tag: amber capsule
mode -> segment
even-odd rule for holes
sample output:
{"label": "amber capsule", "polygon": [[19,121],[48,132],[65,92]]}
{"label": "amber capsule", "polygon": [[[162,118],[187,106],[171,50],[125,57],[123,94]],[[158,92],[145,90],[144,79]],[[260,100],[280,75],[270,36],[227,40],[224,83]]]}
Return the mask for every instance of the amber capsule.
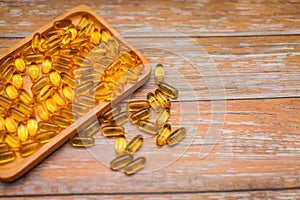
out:
{"label": "amber capsule", "polygon": [[54,91],[52,95],[52,98],[58,106],[64,106],[66,103],[66,101],[63,96],[59,91]]}
{"label": "amber capsule", "polygon": [[78,32],[78,36],[75,40],[71,41],[69,45],[68,44],[68,48],[76,48],[80,49],[83,46],[90,42],[89,38],[83,37],[80,36],[83,35],[83,32]]}
{"label": "amber capsule", "polygon": [[152,92],[149,92],[147,95],[147,99],[151,107],[154,111],[158,112],[163,109],[162,108],[162,107],[159,102],[155,96]]}
{"label": "amber capsule", "polygon": [[73,77],[66,73],[61,73],[61,78],[63,83],[67,84],[68,86],[73,87],[75,83],[75,79]]}
{"label": "amber capsule", "polygon": [[168,145],[171,146],[175,145],[183,139],[185,138],[186,134],[186,128],[182,127],[178,129],[171,133],[172,134],[168,137],[167,142]]}
{"label": "amber capsule", "polygon": [[43,76],[45,77],[40,78],[38,81],[33,84],[31,88],[33,95],[37,95],[37,94],[39,91],[41,89],[47,85],[50,84],[50,78],[47,76]]}
{"label": "amber capsule", "polygon": [[16,68],[18,72],[23,73],[24,73],[26,69],[26,65],[24,59],[20,57],[19,57],[15,59],[15,68]]}
{"label": "amber capsule", "polygon": [[79,55],[83,57],[88,57],[88,56],[90,52],[89,48],[88,48],[85,46],[83,46],[80,51]]}
{"label": "amber capsule", "polygon": [[98,89],[95,93],[95,99],[98,100],[111,100],[112,96],[112,91],[104,87],[101,87],[101,90]]}
{"label": "amber capsule", "polygon": [[71,59],[67,57],[65,57],[61,55],[56,55],[52,57],[52,61],[63,65],[67,65],[71,64]]}
{"label": "amber capsule", "polygon": [[61,116],[66,118],[73,122],[77,119],[78,119],[78,115],[74,112],[70,111],[72,110],[66,109],[60,109],[60,114]]}
{"label": "amber capsule", "polygon": [[101,36],[100,31],[96,29],[91,35],[91,37],[90,37],[92,42],[96,45],[98,45],[100,42]]}
{"label": "amber capsule", "polygon": [[100,77],[98,73],[92,73],[90,74],[86,74],[81,76],[80,79],[81,83],[85,83],[90,81],[94,81],[92,82],[96,83],[100,82]]}
{"label": "amber capsule", "polygon": [[52,47],[48,49],[46,49],[48,50],[43,53],[47,56],[52,56],[53,55],[61,49],[59,44],[57,44]]}
{"label": "amber capsule", "polygon": [[87,36],[91,36],[93,33],[95,29],[95,24],[92,22],[91,22],[88,24],[87,25],[84,30],[85,35]]}
{"label": "amber capsule", "polygon": [[60,129],[58,125],[53,123],[44,121],[40,121],[39,123],[38,121],[38,127],[40,131],[45,132],[51,131],[58,132],[59,132]]}
{"label": "amber capsule", "polygon": [[94,62],[92,66],[94,70],[95,71],[102,75],[105,71],[106,67],[107,66],[101,63],[95,62],[95,64]]}
{"label": "amber capsule", "polygon": [[7,151],[11,150],[10,149],[9,145],[6,143],[0,143],[0,153]]}
{"label": "amber capsule", "polygon": [[146,158],[144,157],[139,157],[137,158],[131,162],[127,164],[127,165],[124,169],[124,173],[127,175],[131,175],[144,168],[146,164]]}
{"label": "amber capsule", "polygon": [[21,144],[19,138],[16,136],[11,134],[7,134],[5,138],[5,142],[11,147],[15,149],[19,148]]}
{"label": "amber capsule", "polygon": [[67,32],[65,33],[70,35],[70,40],[73,41],[75,40],[77,36],[77,32],[76,28],[69,28],[65,31]]}
{"label": "amber capsule", "polygon": [[5,91],[6,89],[6,94],[7,94],[9,98],[13,100],[17,98],[19,93],[18,94],[18,90],[14,87],[16,86],[11,85],[7,85],[9,86],[6,86]]}
{"label": "amber capsule", "polygon": [[83,16],[80,20],[77,26],[77,29],[80,30],[84,29],[89,23],[90,21],[87,16]]}
{"label": "amber capsule", "polygon": [[160,92],[162,92],[169,97],[173,99],[176,99],[178,96],[178,90],[172,86],[166,83],[163,82],[158,85],[160,90],[162,91]]}
{"label": "amber capsule", "polygon": [[50,82],[51,82],[53,86],[57,87],[59,86],[61,82],[61,78],[58,72],[54,71],[52,72],[51,72],[49,76],[50,80]]}
{"label": "amber capsule", "polygon": [[170,114],[170,109],[168,108],[163,109],[165,110],[159,111],[161,112],[157,115],[156,119],[156,123],[158,126],[159,127],[160,127],[166,123],[169,118]]}
{"label": "amber capsule", "polygon": [[63,38],[59,35],[53,35],[45,41],[42,45],[43,48],[46,49],[50,48],[60,43],[62,39]]}
{"label": "amber capsule", "polygon": [[0,116],[3,115],[5,115],[7,111],[4,107],[0,106]]}
{"label": "amber capsule", "polygon": [[105,31],[105,30],[101,32],[101,41],[106,42],[104,43],[109,42],[107,41],[111,38],[111,34],[107,31]]}
{"label": "amber capsule", "polygon": [[110,121],[110,123],[117,125],[121,125],[127,121],[128,121],[128,114],[125,110],[124,112],[122,112],[117,115],[113,116],[113,117]]}
{"label": "amber capsule", "polygon": [[17,131],[18,136],[20,140],[24,142],[25,141],[28,139],[28,134],[27,127],[22,124],[18,126]]}
{"label": "amber capsule", "polygon": [[20,102],[16,105],[16,109],[21,112],[25,114],[26,116],[30,116],[32,115],[34,111],[33,108],[32,108],[29,106],[21,102]]}
{"label": "amber capsule", "polygon": [[23,57],[27,55],[34,53],[33,52],[32,48],[31,43],[30,44],[26,44],[26,46],[22,49],[21,53],[21,57],[22,55]]}
{"label": "amber capsule", "polygon": [[82,115],[86,114],[89,110],[89,108],[83,105],[75,103],[70,104],[72,107],[72,112],[74,112],[80,115]]}
{"label": "amber capsule", "polygon": [[38,123],[36,119],[29,119],[27,123],[27,130],[30,136],[35,136],[38,130]]}
{"label": "amber capsule", "polygon": [[45,105],[43,104],[37,104],[35,107],[36,110],[38,115],[42,120],[47,121],[49,120],[49,113]]}
{"label": "amber capsule", "polygon": [[24,57],[24,62],[25,60],[26,65],[28,65],[32,63],[36,63],[38,64],[43,62],[44,58],[43,54],[30,54]]}
{"label": "amber capsule", "polygon": [[65,72],[66,73],[70,73],[70,69],[71,69],[69,65],[65,65],[58,63],[53,62],[52,65],[52,69],[53,69],[61,73]]}
{"label": "amber capsule", "polygon": [[11,107],[12,103],[12,101],[8,98],[4,96],[0,95],[0,105],[5,108],[8,109]]}
{"label": "amber capsule", "polygon": [[139,77],[132,72],[133,71],[128,70],[124,75],[125,79],[126,77],[127,83],[132,83],[133,84],[137,82],[138,78]]}
{"label": "amber capsule", "polygon": [[115,146],[115,150],[118,155],[120,155],[124,154],[126,146],[126,140],[125,136],[120,136],[116,138]]}
{"label": "amber capsule", "polygon": [[43,132],[36,135],[35,139],[41,143],[43,144],[49,142],[52,138],[56,136],[56,133],[52,131],[48,131],[50,132]]}
{"label": "amber capsule", "polygon": [[102,127],[102,132],[104,136],[109,137],[113,137],[120,136],[124,135],[124,131],[123,127],[117,126],[113,126],[110,125]]}
{"label": "amber capsule", "polygon": [[149,108],[150,106],[149,102],[145,100],[137,100],[133,101],[130,101],[128,104],[128,111],[131,112],[135,112],[139,111],[143,109]]}
{"label": "amber capsule", "polygon": [[13,62],[13,58],[14,57],[10,56],[6,58],[1,62],[0,67],[0,72],[2,72],[6,71],[6,70]]}
{"label": "amber capsule", "polygon": [[53,115],[51,118],[53,122],[62,128],[66,128],[71,124],[69,119],[63,117],[58,115]]}
{"label": "amber capsule", "polygon": [[130,154],[133,154],[138,151],[141,146],[142,146],[143,142],[143,136],[140,134],[138,135],[133,138],[132,139],[127,145],[125,151]]}
{"label": "amber capsule", "polygon": [[41,147],[41,144],[38,142],[31,142],[33,143],[28,143],[21,147],[23,148],[20,149],[20,153],[22,157],[26,157],[33,154],[34,153]]}
{"label": "amber capsule", "polygon": [[1,115],[0,117],[0,132],[2,132],[6,130],[5,127],[5,121],[3,117]]}
{"label": "amber capsule", "polygon": [[90,96],[83,95],[79,95],[77,98],[78,102],[79,103],[85,106],[93,108],[91,107],[95,107],[95,103],[96,103],[95,99],[90,97]]}
{"label": "amber capsule", "polygon": [[42,71],[44,74],[48,74],[50,72],[52,65],[52,61],[50,56],[46,56],[44,59],[43,63],[42,64]]}
{"label": "amber capsule", "polygon": [[131,71],[136,75],[139,75],[143,73],[144,69],[144,65],[141,64],[141,65],[136,66],[132,68],[131,67]]}
{"label": "amber capsule", "polygon": [[3,73],[1,76],[1,82],[4,84],[9,83],[7,82],[11,82],[10,81],[13,76],[14,71],[15,73],[15,69],[13,65],[10,65]]}
{"label": "amber capsule", "polygon": [[43,87],[40,91],[36,98],[37,101],[43,101],[49,97],[51,94],[52,96],[52,94],[54,90],[52,86],[53,85],[47,85]]}
{"label": "amber capsule", "polygon": [[34,52],[38,52],[41,41],[41,37],[40,33],[35,33],[32,40],[31,45],[32,49]]}
{"label": "amber capsule", "polygon": [[73,89],[69,86],[65,85],[64,87],[63,85],[63,91],[62,89],[65,98],[69,100],[71,103],[73,100],[74,94]]}
{"label": "amber capsule", "polygon": [[95,141],[93,137],[84,136],[84,137],[76,135],[70,139],[70,144],[74,147],[89,147],[94,146]]}
{"label": "amber capsule", "polygon": [[157,64],[155,68],[155,80],[156,84],[159,84],[163,82],[164,80],[164,74],[165,76],[164,72],[164,68],[162,64]]}
{"label": "amber capsule", "polygon": [[76,93],[77,95],[82,94],[88,93],[90,89],[94,86],[94,83],[91,81],[80,85],[75,88]]}
{"label": "amber capsule", "polygon": [[86,126],[85,128],[80,131],[79,135],[82,136],[91,136],[97,132],[98,130],[99,132],[100,126],[98,120],[96,120]]}
{"label": "amber capsule", "polygon": [[46,38],[49,38],[54,35],[56,35],[61,36],[65,34],[65,30],[61,29],[53,29],[55,30],[51,30],[42,35]]}
{"label": "amber capsule", "polygon": [[170,108],[171,104],[171,102],[168,97],[165,96],[160,90],[161,89],[156,89],[155,92],[155,96],[161,105],[161,106],[166,108],[166,107]]}
{"label": "amber capsule", "polygon": [[85,66],[90,66],[91,64],[89,60],[84,58],[84,57],[77,55],[76,55],[72,57],[72,60],[74,64],[82,67]]}
{"label": "amber capsule", "polygon": [[101,118],[102,122],[109,122],[112,118],[120,113],[121,109],[122,108],[118,105],[116,106],[115,106],[112,108],[111,108],[105,112],[103,113]]}
{"label": "amber capsule", "polygon": [[10,112],[10,116],[18,122],[26,120],[26,115],[22,112],[19,111],[15,109],[10,109],[9,114]]}
{"label": "amber capsule", "polygon": [[56,112],[58,108],[56,103],[54,99],[52,98],[48,98],[45,102],[45,104],[49,112],[50,110],[51,113],[55,113]]}
{"label": "amber capsule", "polygon": [[133,159],[133,155],[128,154],[124,154],[124,155],[119,156],[115,158],[110,162],[110,166],[112,170],[119,170],[121,169],[130,163]]}
{"label": "amber capsule", "polygon": [[31,64],[29,67],[29,71],[30,77],[33,82],[36,82],[38,80],[40,71],[39,72],[39,67],[35,64]]}
{"label": "amber capsule", "polygon": [[157,138],[156,141],[157,145],[161,146],[165,144],[168,138],[170,137],[171,133],[171,125],[169,124],[165,124],[158,132]]}
{"label": "amber capsule", "polygon": [[147,121],[139,121],[137,124],[139,129],[153,135],[157,134],[157,125],[155,123]]}
{"label": "amber capsule", "polygon": [[53,24],[54,29],[61,29],[66,30],[73,25],[71,20],[67,19],[61,19],[63,20],[55,21]]}
{"label": "amber capsule", "polygon": [[21,89],[23,85],[23,79],[21,75],[19,74],[15,74],[14,76],[13,74],[12,81],[13,81],[13,85],[14,85],[16,89]]}
{"label": "amber capsule", "polygon": [[90,74],[92,69],[91,67],[81,67],[79,68],[75,69],[74,68],[73,73],[75,77],[80,77],[87,74]]}
{"label": "amber capsule", "polygon": [[141,120],[144,120],[150,117],[150,110],[148,109],[144,109],[133,113],[130,115],[130,120],[131,118],[132,123],[136,123]]}
{"label": "amber capsule", "polygon": [[15,155],[14,151],[8,151],[0,153],[0,164],[3,164],[11,162],[15,160],[16,159],[16,155]]}

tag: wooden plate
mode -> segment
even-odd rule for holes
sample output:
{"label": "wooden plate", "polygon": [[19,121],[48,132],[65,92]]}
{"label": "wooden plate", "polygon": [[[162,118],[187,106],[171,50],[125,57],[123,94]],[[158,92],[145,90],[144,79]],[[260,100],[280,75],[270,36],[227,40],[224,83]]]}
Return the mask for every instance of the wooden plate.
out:
{"label": "wooden plate", "polygon": [[86,15],[92,18],[97,26],[102,26],[111,32],[113,36],[114,36],[136,54],[142,62],[145,67],[143,73],[139,77],[138,81],[134,84],[127,84],[125,88],[123,93],[119,96],[115,98],[110,102],[106,101],[98,105],[91,110],[86,114],[77,120],[67,128],[63,130],[58,134],[49,142],[45,144],[37,151],[33,154],[25,158],[18,155],[17,159],[9,163],[0,165],[0,178],[2,181],[9,182],[13,181],[28,171],[41,161],[71,138],[76,132],[76,128],[81,126],[87,121],[96,115],[99,115],[102,109],[113,104],[117,103],[132,93],[138,88],[144,84],[149,78],[151,73],[151,69],[149,63],[145,58],[140,52],[136,50],[129,44],[118,34],[116,30],[109,26],[104,20],[88,7],[84,5],[76,7],[58,17],[54,20],[46,25],[42,27],[6,51],[4,53],[0,58],[2,59],[17,52],[23,46],[27,43],[30,42],[33,36],[37,32],[42,33],[52,27],[54,22],[62,19],[67,18],[71,19],[75,21],[80,19],[82,15]]}

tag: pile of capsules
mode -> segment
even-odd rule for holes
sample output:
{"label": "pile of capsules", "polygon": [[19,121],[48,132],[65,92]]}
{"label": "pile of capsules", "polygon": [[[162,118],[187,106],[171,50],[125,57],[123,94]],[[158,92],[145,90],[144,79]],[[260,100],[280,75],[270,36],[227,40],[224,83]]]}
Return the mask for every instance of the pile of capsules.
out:
{"label": "pile of capsules", "polygon": [[53,26],[42,33],[35,33],[32,40],[1,60],[0,68],[0,165],[13,161],[17,158],[30,156],[40,148],[43,144],[48,142],[77,119],[85,114],[101,102],[110,100],[115,96],[122,94],[125,84],[134,83],[138,80],[138,76],[143,73],[144,67],[138,56],[116,38],[104,27],[94,20],[91,16],[84,15],[78,20],[64,19],[54,22]]}

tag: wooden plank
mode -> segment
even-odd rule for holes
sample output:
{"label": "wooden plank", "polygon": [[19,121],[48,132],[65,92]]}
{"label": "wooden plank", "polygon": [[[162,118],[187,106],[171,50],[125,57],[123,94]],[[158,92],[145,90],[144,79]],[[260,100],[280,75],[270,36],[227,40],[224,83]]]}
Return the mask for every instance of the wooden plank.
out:
{"label": "wooden plank", "polygon": [[[140,2],[125,0],[120,1],[114,0],[109,2],[105,1],[88,0],[83,2],[91,7],[120,32],[134,29],[147,27],[154,31],[138,31],[133,36],[154,36],[165,34],[154,32],[161,27],[173,31],[173,36],[177,36],[176,32],[180,32],[192,36],[226,36],[257,35],[269,35],[300,34],[299,12],[300,6],[299,1],[287,1],[273,0],[253,2],[249,1],[186,1],[182,0],[164,1],[155,1],[147,0]],[[53,19],[65,11],[82,3],[82,1],[76,0],[69,2],[55,0],[51,1],[41,1],[38,5],[32,0],[22,2],[14,0],[15,1],[1,1],[0,14],[0,37],[24,37],[49,21],[49,18]]]}
{"label": "wooden plank", "polygon": [[[113,172],[105,165],[114,157],[113,148],[113,140],[106,140],[99,135],[96,135],[97,146],[89,149],[76,149],[67,144],[54,153],[22,178],[11,184],[0,184],[0,195],[23,195],[78,194],[82,195],[86,194],[143,193],[165,193],[180,192],[184,193],[212,191],[257,190],[262,189],[295,188],[300,187],[300,143],[299,126],[300,98],[288,98],[284,99],[252,100],[235,100],[226,102],[226,111],[211,108],[211,102],[189,102],[173,103],[172,115],[170,121],[173,127],[186,126],[188,130],[188,136],[181,144],[171,148],[156,148],[153,138],[145,134],[145,143],[136,156],[145,155],[148,160],[146,168],[139,173],[129,177],[120,172]],[[214,127],[221,122],[214,115],[225,115],[225,119],[221,137],[217,141],[215,146],[205,140],[207,131],[210,125]],[[125,127],[128,140],[139,132],[128,123]],[[203,159],[198,158],[201,147],[214,147],[212,151]],[[198,105],[199,113],[195,113]]]}

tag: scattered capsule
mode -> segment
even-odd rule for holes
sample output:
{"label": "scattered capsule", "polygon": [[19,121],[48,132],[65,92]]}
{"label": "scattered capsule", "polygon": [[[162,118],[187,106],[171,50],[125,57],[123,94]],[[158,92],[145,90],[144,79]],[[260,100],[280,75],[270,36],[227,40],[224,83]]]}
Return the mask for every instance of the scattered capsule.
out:
{"label": "scattered capsule", "polygon": [[5,142],[12,148],[16,149],[20,147],[21,144],[19,138],[16,136],[11,134],[7,134],[5,138]]}
{"label": "scattered capsule", "polygon": [[62,90],[63,92],[64,97],[70,101],[71,103],[73,100],[74,94],[73,89],[69,86],[65,85]]}
{"label": "scattered capsule", "polygon": [[155,70],[155,78],[156,84],[159,84],[163,82],[164,80],[164,68],[162,64],[157,64]]}
{"label": "scattered capsule", "polygon": [[146,164],[146,158],[144,157],[139,157],[137,158],[128,164],[124,169],[124,173],[127,175],[131,175],[144,168]]}
{"label": "scattered capsule", "polygon": [[160,127],[166,123],[169,118],[170,114],[170,109],[168,108],[163,109],[165,110],[159,111],[161,112],[157,115],[156,119],[156,123],[158,126],[159,127]]}
{"label": "scattered capsule", "polygon": [[13,83],[13,87],[14,85],[16,89],[21,89],[23,85],[23,79],[21,75],[20,74],[17,74],[13,75],[12,79]]}
{"label": "scattered capsule", "polygon": [[124,154],[126,147],[126,140],[125,136],[120,136],[116,138],[115,146],[115,150],[118,155],[120,155]]}
{"label": "scattered capsule", "polygon": [[119,156],[115,158],[110,162],[110,166],[112,170],[119,170],[123,168],[129,164],[133,159],[133,155],[128,154],[124,154],[124,155]]}
{"label": "scattered capsule", "polygon": [[40,131],[45,132],[51,131],[58,132],[60,128],[59,127],[57,124],[49,122],[44,121],[40,121],[39,123],[38,121],[38,127]]}
{"label": "scattered capsule", "polygon": [[19,94],[17,88],[16,90],[15,86],[11,85],[7,85],[5,91],[6,89],[6,93],[9,98],[13,100],[17,98]]}
{"label": "scattered capsule", "polygon": [[0,143],[0,153],[7,151],[11,150],[10,149],[9,145],[6,143]]}
{"label": "scattered capsule", "polygon": [[171,133],[171,126],[170,124],[166,124],[159,130],[156,141],[157,145],[161,146],[165,144],[168,138],[170,137]]}
{"label": "scattered capsule", "polygon": [[136,136],[127,144],[125,151],[130,154],[133,154],[139,150],[143,143],[143,136],[140,134]]}
{"label": "scattered capsule", "polygon": [[114,124],[119,126],[120,125],[121,125],[127,121],[128,121],[128,114],[125,110],[124,112],[122,112],[117,115],[113,116],[111,120],[110,121],[111,124]]}
{"label": "scattered capsule", "polygon": [[87,125],[84,129],[80,131],[79,135],[82,136],[89,136],[89,137],[93,135],[98,131],[99,131],[100,127],[98,120],[95,121]]}
{"label": "scattered capsule", "polygon": [[15,59],[15,68],[16,68],[18,72],[23,73],[25,72],[26,68],[26,64],[23,58],[19,57]]}
{"label": "scattered capsule", "polygon": [[43,132],[36,135],[35,139],[41,143],[43,144],[49,142],[52,138],[56,136],[56,133],[54,131],[50,131],[48,132]]}
{"label": "scattered capsule", "polygon": [[134,101],[130,101],[128,104],[128,111],[131,112],[135,112],[140,111],[140,110],[149,108],[150,106],[149,102],[145,100],[138,100]]}
{"label": "scattered capsule", "polygon": [[22,124],[18,126],[17,133],[20,140],[24,142],[25,141],[28,139],[28,134],[27,127]]}
{"label": "scattered capsule", "polygon": [[33,84],[31,88],[33,95],[37,95],[37,94],[39,91],[41,89],[47,85],[50,84],[50,78],[47,76],[43,76],[45,77],[40,78],[38,81]]}
{"label": "scattered capsule", "polygon": [[64,20],[55,21],[53,24],[54,29],[61,29],[66,30],[73,25],[71,20],[67,19],[62,19]]}
{"label": "scattered capsule", "polygon": [[35,136],[37,134],[38,130],[38,123],[36,119],[29,119],[27,123],[27,130],[30,136]]}
{"label": "scattered capsule", "polygon": [[6,72],[5,70],[1,76],[1,82],[4,84],[8,83],[8,81],[9,83],[11,79],[13,76],[14,71],[15,73],[15,69],[13,65],[10,65],[6,70]]}
{"label": "scattered capsule", "polygon": [[21,112],[25,114],[26,116],[30,116],[32,115],[34,111],[33,108],[21,102],[20,102],[16,105],[16,109]]}
{"label": "scattered capsule", "polygon": [[67,119],[61,116],[57,115],[53,115],[51,118],[53,122],[62,128],[67,128],[70,124],[70,120]]}
{"label": "scattered capsule", "polygon": [[101,118],[102,122],[106,122],[110,121],[113,117],[119,114],[121,110],[121,107],[119,106],[113,106],[115,107],[111,108],[105,112],[103,113]]}
{"label": "scattered capsule", "polygon": [[85,106],[93,108],[94,106],[95,108],[95,99],[85,95],[80,95],[77,97],[78,103],[79,103]]}
{"label": "scattered capsule", "polygon": [[19,111],[15,109],[10,109],[9,114],[10,112],[10,116],[18,122],[26,120],[26,115],[22,112]]}
{"label": "scattered capsule", "polygon": [[162,92],[169,97],[173,99],[176,99],[178,96],[178,90],[172,86],[166,83],[163,82],[158,85],[160,90],[162,91],[160,92]]}
{"label": "scattered capsule", "polygon": [[66,100],[64,99],[63,95],[59,94],[61,93],[57,91],[54,91],[52,95],[52,99],[54,100],[56,104],[60,106],[64,106],[66,104]]}
{"label": "scattered capsule", "polygon": [[160,90],[161,89],[156,89],[155,92],[155,96],[161,105],[162,107],[166,108],[166,107],[170,108],[171,104],[171,102],[168,97],[165,96]]}
{"label": "scattered capsule", "polygon": [[176,130],[168,137],[167,142],[168,145],[171,146],[175,145],[183,139],[185,138],[186,134],[186,128],[182,127]]}
{"label": "scattered capsule", "polygon": [[1,73],[5,71],[6,71],[6,70],[13,62],[13,58],[14,57],[10,56],[6,58],[5,57],[4,61],[1,62],[0,67],[0,71]]}
{"label": "scattered capsule", "polygon": [[8,109],[11,107],[12,103],[12,101],[6,97],[1,95],[0,96],[0,105],[5,108]]}
{"label": "scattered capsule", "polygon": [[31,64],[29,67],[29,71],[30,77],[33,82],[36,82],[37,81],[39,77],[39,72],[40,74],[39,69],[39,67],[35,64]]}
{"label": "scattered capsule", "polygon": [[70,111],[72,110],[66,109],[60,109],[60,114],[61,116],[66,118],[73,122],[77,119],[78,119],[78,115],[74,112]]}
{"label": "scattered capsule", "polygon": [[22,157],[27,157],[31,155],[37,151],[41,146],[42,145],[38,142],[33,142],[31,143],[26,144],[20,149],[20,153]]}
{"label": "scattered capsule", "polygon": [[8,151],[0,153],[0,164],[3,164],[11,162],[15,160],[16,159],[16,155],[15,155],[14,151]]}
{"label": "scattered capsule", "polygon": [[50,80],[50,82],[51,82],[53,86],[57,87],[59,86],[61,82],[61,78],[58,72],[54,71],[52,72],[51,72],[49,76]]}
{"label": "scattered capsule", "polygon": [[35,107],[36,110],[38,115],[42,120],[47,121],[49,120],[49,113],[45,105],[43,104],[37,104]]}
{"label": "scattered capsule", "polygon": [[52,96],[52,94],[54,90],[52,86],[53,85],[47,85],[43,87],[40,91],[36,98],[36,100],[41,102],[42,101],[43,101],[49,97],[51,94]]}
{"label": "scattered capsule", "polygon": [[75,83],[75,79],[68,74],[66,73],[61,73],[61,78],[63,83],[67,84],[68,86],[73,87]]}
{"label": "scattered capsule", "polygon": [[55,113],[56,112],[58,108],[56,103],[54,99],[52,98],[48,98],[45,102],[45,104],[47,108],[51,113]]}
{"label": "scattered capsule", "polygon": [[147,99],[151,107],[154,111],[159,112],[161,109],[162,111],[162,106],[160,104],[158,100],[152,92],[149,92],[147,95]]}
{"label": "scattered capsule", "polygon": [[50,56],[46,56],[44,59],[44,61],[42,63],[42,71],[44,74],[48,74],[50,72],[52,65],[52,61]]}
{"label": "scattered capsule", "polygon": [[70,140],[71,145],[74,147],[87,147],[94,146],[95,141],[93,137],[84,136],[84,137],[76,135],[77,136],[72,137]]}
{"label": "scattered capsule", "polygon": [[5,126],[8,132],[13,133],[15,133],[17,130],[17,124],[13,118],[11,117],[6,117],[5,120]]}
{"label": "scattered capsule", "polygon": [[115,137],[124,135],[124,129],[122,127],[118,126],[113,126],[110,125],[102,127],[102,132],[104,136],[109,137]]}
{"label": "scattered capsule", "polygon": [[137,123],[139,121],[147,119],[150,117],[150,110],[146,108],[146,109],[141,110],[131,114],[130,117],[130,118],[132,122],[133,123]]}
{"label": "scattered capsule", "polygon": [[139,121],[137,124],[138,128],[141,130],[153,135],[156,135],[157,133],[157,129],[158,129],[156,124],[152,122],[146,121]]}
{"label": "scattered capsule", "polygon": [[32,40],[32,46],[31,44],[32,49],[34,52],[38,52],[41,41],[41,37],[40,33],[35,33]]}
{"label": "scattered capsule", "polygon": [[24,62],[25,60],[26,65],[28,65],[32,63],[34,63],[38,64],[43,62],[44,58],[43,54],[28,54],[30,55],[26,55],[24,58]]}

